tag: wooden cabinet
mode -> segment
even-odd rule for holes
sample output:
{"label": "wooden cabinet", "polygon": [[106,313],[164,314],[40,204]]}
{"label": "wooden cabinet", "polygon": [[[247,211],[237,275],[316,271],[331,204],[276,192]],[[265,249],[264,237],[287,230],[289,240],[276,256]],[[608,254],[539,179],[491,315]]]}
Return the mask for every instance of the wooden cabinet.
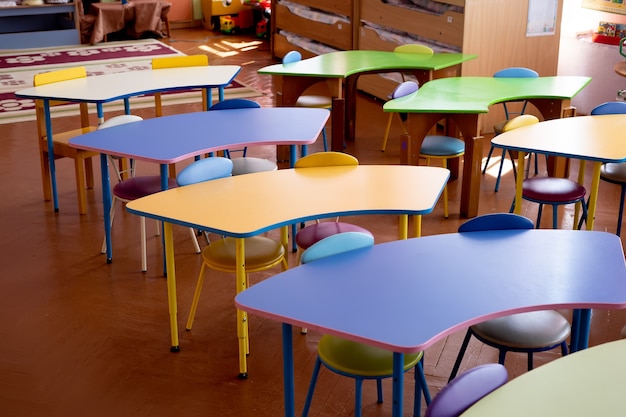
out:
{"label": "wooden cabinet", "polygon": [[281,58],[291,50],[299,50],[304,58],[335,50],[349,50],[354,48],[352,19],[353,9],[353,0],[272,0],[272,52],[275,57]]}
{"label": "wooden cabinet", "polygon": [[63,4],[46,4],[38,6],[17,6],[0,8],[0,49],[17,49],[47,47],[63,45],[80,45],[80,39],[79,27],[77,21],[78,15],[74,2]]}
{"label": "wooden cabinet", "polygon": [[[555,32],[545,36],[527,36],[526,30],[529,0],[512,1],[506,0],[444,0],[438,1],[416,0],[273,0],[272,51],[278,59],[291,49],[299,49],[305,57],[328,51],[346,49],[392,50],[396,46],[403,43],[426,43],[438,52],[450,51],[475,54],[479,57],[462,65],[461,74],[465,76],[491,76],[499,69],[514,66],[522,66],[535,69],[541,76],[556,75],[557,70],[563,0],[558,0]],[[384,100],[398,83],[397,75],[390,74],[383,76],[362,76],[359,81],[358,88]],[[283,9],[289,3],[297,3],[312,10],[311,17],[305,19]],[[340,15],[346,18],[339,23],[332,24],[320,22],[322,14]],[[502,117],[495,105],[485,124],[485,131],[490,132],[492,121]]]}

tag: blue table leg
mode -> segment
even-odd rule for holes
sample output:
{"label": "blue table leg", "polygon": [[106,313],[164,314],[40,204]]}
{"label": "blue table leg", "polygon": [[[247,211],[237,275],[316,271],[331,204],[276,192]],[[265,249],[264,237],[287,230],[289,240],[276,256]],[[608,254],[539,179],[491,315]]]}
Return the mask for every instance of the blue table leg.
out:
{"label": "blue table leg", "polygon": [[108,166],[108,158],[106,154],[100,154],[101,172],[102,194],[103,198],[104,222],[107,263],[111,263],[112,261],[111,225],[111,207],[112,203],[110,181]]}
{"label": "blue table leg", "polygon": [[46,130],[47,140],[48,156],[50,176],[52,192],[53,205],[55,213],[59,211],[58,194],[57,190],[56,173],[54,150],[52,127],[50,111],[50,105],[49,100],[43,100],[44,109]]}
{"label": "blue table leg", "polygon": [[[167,164],[160,164],[161,190],[168,190],[169,181],[168,183],[169,176],[169,168]],[[164,252],[163,261],[163,266],[164,276],[167,276],[167,265],[165,253]],[[164,233],[161,233],[162,242],[163,246],[161,247],[165,247],[165,238]],[[161,221],[161,228],[163,231],[163,224]]]}
{"label": "blue table leg", "polygon": [[403,413],[403,394],[404,364],[404,353],[393,352],[393,369],[392,402],[392,417],[402,417]]}
{"label": "blue table leg", "polygon": [[582,350],[588,348],[589,335],[591,322],[591,317],[592,309],[581,309],[580,312],[580,317],[579,334],[578,339],[577,350]]}
{"label": "blue table leg", "polygon": [[294,374],[293,351],[292,328],[290,324],[283,323],[282,326],[283,363],[284,379],[284,397],[285,417],[295,417],[295,397]]}
{"label": "blue table leg", "polygon": [[101,103],[97,103],[96,106],[98,120],[98,124],[102,124],[104,121],[104,117],[103,104]]}
{"label": "blue table leg", "polygon": [[573,311],[571,328],[570,343],[570,353],[576,352],[579,348],[580,323],[581,309],[574,309]]}
{"label": "blue table leg", "polygon": [[126,115],[130,115],[130,102],[129,98],[124,98],[124,111]]}

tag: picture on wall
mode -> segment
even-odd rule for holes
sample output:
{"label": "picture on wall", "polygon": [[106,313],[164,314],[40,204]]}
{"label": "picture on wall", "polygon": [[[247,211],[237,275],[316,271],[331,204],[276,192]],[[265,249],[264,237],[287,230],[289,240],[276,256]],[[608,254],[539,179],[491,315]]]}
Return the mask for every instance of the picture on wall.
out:
{"label": "picture on wall", "polygon": [[613,13],[626,15],[626,5],[625,0],[582,0],[582,7],[584,8],[602,11]]}

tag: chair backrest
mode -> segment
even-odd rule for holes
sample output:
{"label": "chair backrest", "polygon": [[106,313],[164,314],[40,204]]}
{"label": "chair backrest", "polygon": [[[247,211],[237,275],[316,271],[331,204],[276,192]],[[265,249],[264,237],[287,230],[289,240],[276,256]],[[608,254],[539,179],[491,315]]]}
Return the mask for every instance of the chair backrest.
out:
{"label": "chair backrest", "polygon": [[522,67],[510,67],[498,71],[493,74],[493,77],[498,78],[536,78],[539,76],[536,71],[528,68]]}
{"label": "chair backrest", "polygon": [[297,160],[294,165],[295,168],[304,168],[330,166],[355,166],[359,164],[358,159],[355,157],[349,154],[341,152],[319,152],[307,155]]}
{"label": "chair backrest", "polygon": [[283,65],[292,63],[300,61],[302,58],[302,56],[300,52],[293,50],[294,51],[290,51],[283,57],[282,62]]}
{"label": "chair backrest", "polygon": [[416,44],[404,44],[398,46],[394,48],[394,52],[399,53],[403,53],[422,54],[426,56],[431,56],[434,54],[434,50],[426,45]]}
{"label": "chair backrest", "polygon": [[417,92],[419,87],[417,83],[413,81],[406,81],[399,84],[394,90],[391,95],[391,99],[396,99],[402,97],[404,97],[410,94]]}
{"label": "chair backrest", "polygon": [[167,57],[153,58],[151,62],[152,66],[152,69],[161,69],[182,67],[203,66],[208,66],[209,64],[208,55],[189,55],[187,56],[181,56]]}
{"label": "chair backrest", "polygon": [[508,374],[505,367],[499,364],[484,364],[471,369],[458,376],[449,383],[443,387],[441,391],[435,396],[427,408],[425,413],[425,417],[457,417],[479,400],[506,383],[508,379]]}
{"label": "chair backrest", "polygon": [[[153,58],[151,62],[152,68],[154,70],[173,68],[205,66],[209,66],[208,55],[192,55],[186,56],[181,56]],[[160,92],[154,93],[155,105],[155,112],[157,117],[161,117],[163,113],[162,108],[162,96]],[[202,89],[202,109],[204,110],[208,109],[209,98],[206,89]]]}
{"label": "chair backrest", "polygon": [[[522,67],[511,67],[500,70],[493,74],[493,78],[536,78],[540,75],[536,71],[528,68]],[[522,115],[525,113],[528,102],[527,100],[519,100],[523,103],[520,110],[516,112],[511,111],[508,107],[506,102],[502,102],[505,113],[506,120],[510,119],[512,115]]]}
{"label": "chair backrest", "polygon": [[260,104],[254,101],[249,99],[239,98],[234,98],[232,99],[226,99],[220,102],[216,103],[209,108],[209,110],[226,110],[230,109],[253,108],[260,108],[261,106]]}
{"label": "chair backrest", "polygon": [[[33,81],[33,85],[38,86],[87,77],[86,67],[72,67],[64,69],[35,74]],[[35,108],[39,138],[43,140],[46,136],[44,100],[35,100]],[[88,106],[87,103],[79,103],[80,119],[80,125],[84,133],[91,131],[89,120]],[[50,100],[48,103],[51,107],[56,105],[67,104],[67,102]]]}
{"label": "chair backrest", "polygon": [[97,129],[99,130],[125,124],[143,120],[143,118],[139,116],[135,115],[120,115],[108,119],[99,125]]}
{"label": "chair backrest", "polygon": [[458,232],[463,233],[468,232],[494,230],[534,229],[533,221],[523,216],[511,213],[493,213],[475,217],[471,219],[459,226]]}
{"label": "chair backrest", "polygon": [[[426,45],[418,44],[405,44],[395,47],[393,51],[396,53],[401,53],[420,54],[424,58],[433,56],[434,50]],[[406,80],[404,72],[400,72],[401,77],[403,82],[407,81]]]}
{"label": "chair backrest", "polygon": [[86,78],[87,75],[85,67],[73,67],[59,70],[46,72],[35,74],[33,82],[34,86],[38,86],[64,81],[80,78]]}
{"label": "chair backrest", "polygon": [[[122,163],[121,165],[118,160],[123,158],[110,156],[109,154],[110,165],[114,168],[118,181],[121,181],[127,177],[135,177],[135,161],[131,159],[128,164]],[[108,119],[99,125],[98,124],[97,130],[99,130],[143,120],[142,117],[135,115],[125,115],[119,115]]]}
{"label": "chair backrest", "polygon": [[[252,108],[261,108],[260,104],[252,100],[243,98],[234,98],[232,99],[226,99],[211,106],[208,110],[227,110],[231,109]],[[225,156],[231,159],[231,152],[241,152],[244,157],[246,156],[247,152],[247,147],[239,149],[230,149],[225,151]]]}
{"label": "chair backrest", "polygon": [[606,102],[599,105],[593,108],[590,113],[592,115],[598,115],[621,114],[626,114],[626,102],[622,101],[612,101],[610,102]]}
{"label": "chair backrest", "polygon": [[503,128],[503,132],[505,132],[516,129],[521,127],[539,123],[539,119],[533,115],[521,115],[515,117],[511,119],[505,124]]}
{"label": "chair backrest", "polygon": [[304,264],[333,255],[350,251],[363,248],[374,246],[374,239],[372,235],[361,232],[344,232],[329,236],[317,242],[305,250],[301,255],[300,262]]}
{"label": "chair backrest", "polygon": [[180,171],[176,179],[178,185],[183,186],[231,176],[233,165],[231,159],[220,157],[210,157],[195,161]]}

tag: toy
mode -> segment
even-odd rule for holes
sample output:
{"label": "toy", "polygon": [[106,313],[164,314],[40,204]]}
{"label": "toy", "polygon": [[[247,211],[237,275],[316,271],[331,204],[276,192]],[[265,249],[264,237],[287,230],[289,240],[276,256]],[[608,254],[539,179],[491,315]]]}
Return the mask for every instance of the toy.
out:
{"label": "toy", "polygon": [[269,21],[267,18],[263,17],[256,25],[256,31],[255,33],[257,37],[262,38],[267,38],[268,36],[268,29],[267,27],[269,23]]}
{"label": "toy", "polygon": [[222,33],[233,34],[254,27],[254,20],[253,13],[251,9],[242,9],[238,14],[223,16],[219,16],[220,26],[220,30]]}
{"label": "toy", "polygon": [[202,4],[203,24],[206,29],[214,30],[221,26],[220,17],[221,16],[231,15],[240,13],[242,10],[250,8],[241,0],[202,0]]}

